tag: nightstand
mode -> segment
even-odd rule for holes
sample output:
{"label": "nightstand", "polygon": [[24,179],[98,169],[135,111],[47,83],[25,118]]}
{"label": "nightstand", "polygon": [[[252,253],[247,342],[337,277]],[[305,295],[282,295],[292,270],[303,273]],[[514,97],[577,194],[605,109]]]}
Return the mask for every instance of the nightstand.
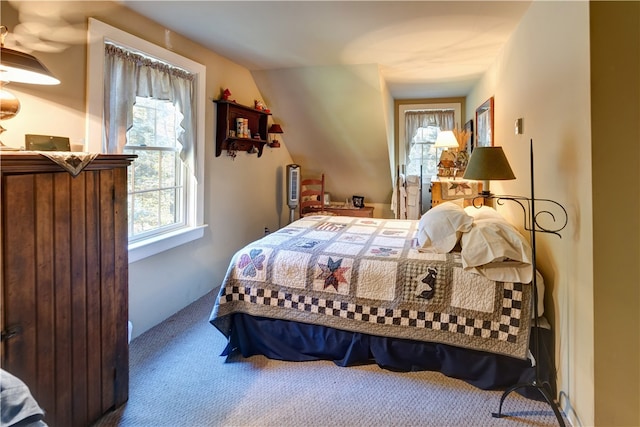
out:
{"label": "nightstand", "polygon": [[364,217],[372,218],[374,209],[375,208],[367,206],[360,208],[350,207],[346,207],[339,205],[332,205],[321,208],[316,208],[310,209],[310,212],[328,212],[334,215],[341,216]]}

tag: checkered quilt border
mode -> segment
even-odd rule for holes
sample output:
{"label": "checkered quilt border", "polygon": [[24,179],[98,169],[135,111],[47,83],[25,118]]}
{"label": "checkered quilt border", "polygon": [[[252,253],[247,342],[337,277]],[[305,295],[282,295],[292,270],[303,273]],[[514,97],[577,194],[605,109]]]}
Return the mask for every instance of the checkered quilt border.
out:
{"label": "checkered quilt border", "polygon": [[389,309],[312,296],[248,286],[231,286],[222,290],[219,301],[221,305],[237,301],[273,307],[278,307],[374,324],[403,326],[451,332],[513,343],[517,343],[522,307],[522,283],[504,283],[502,312],[499,321],[483,320],[455,314],[422,311],[411,309]]}

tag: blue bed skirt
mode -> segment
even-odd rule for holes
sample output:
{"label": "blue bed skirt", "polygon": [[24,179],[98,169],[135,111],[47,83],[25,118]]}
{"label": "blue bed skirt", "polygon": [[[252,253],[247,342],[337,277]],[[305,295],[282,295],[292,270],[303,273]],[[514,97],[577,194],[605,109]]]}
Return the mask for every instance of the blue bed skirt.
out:
{"label": "blue bed skirt", "polygon": [[[489,390],[501,390],[516,384],[530,382],[535,378],[535,370],[529,359],[523,360],[485,352],[440,344],[377,336],[296,322],[252,316],[243,314],[233,314],[232,326],[229,337],[229,344],[222,355],[229,356],[238,352],[244,357],[263,355],[272,359],[290,361],[330,360],[341,367],[375,363],[385,369],[404,372],[428,370],[440,372],[447,376],[460,379],[479,388]],[[531,349],[539,366],[541,380],[550,384],[554,396],[555,392],[555,373],[553,359],[553,338],[551,329],[539,328],[539,354],[535,354],[533,340],[536,334],[531,332]],[[544,400],[538,390],[526,387],[516,391],[524,396],[536,400]]]}

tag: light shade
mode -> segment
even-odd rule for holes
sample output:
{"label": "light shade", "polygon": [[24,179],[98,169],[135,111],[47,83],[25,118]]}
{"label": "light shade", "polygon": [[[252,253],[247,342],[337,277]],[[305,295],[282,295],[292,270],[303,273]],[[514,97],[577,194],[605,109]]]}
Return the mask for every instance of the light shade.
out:
{"label": "light shade", "polygon": [[284,132],[279,124],[272,124],[270,128],[268,129],[268,133],[272,133],[277,134],[277,133],[281,134]]}
{"label": "light shade", "polygon": [[32,55],[26,53],[3,47],[1,47],[0,58],[0,81],[5,82],[15,82],[32,84],[51,85],[61,84],[42,63]]}
{"label": "light shade", "polygon": [[[281,134],[284,132],[279,124],[272,124],[268,130],[268,133],[272,134]],[[268,145],[273,148],[277,148],[281,146],[275,135],[274,135],[272,140]]]}
{"label": "light shade", "polygon": [[482,195],[490,195],[489,184],[490,180],[511,180],[516,178],[510,166],[502,148],[498,146],[490,147],[476,147],[473,151],[464,173],[463,179],[479,180],[483,181],[483,188]]}
{"label": "light shade", "polygon": [[451,148],[459,146],[457,139],[452,131],[439,131],[434,147],[441,148]]}
{"label": "light shade", "polygon": [[492,147],[476,147],[473,151],[464,174],[464,179],[483,180],[511,180],[516,178],[510,166],[502,148],[497,145]]}

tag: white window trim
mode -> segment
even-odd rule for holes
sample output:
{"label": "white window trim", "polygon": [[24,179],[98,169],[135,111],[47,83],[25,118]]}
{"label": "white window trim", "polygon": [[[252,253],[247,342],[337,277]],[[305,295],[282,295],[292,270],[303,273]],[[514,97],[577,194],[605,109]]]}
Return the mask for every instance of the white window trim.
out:
{"label": "white window trim", "polygon": [[[401,160],[401,164],[405,164],[406,154],[404,143],[405,139],[405,112],[410,111],[429,109],[454,109],[454,121],[461,121],[461,103],[422,103],[420,104],[402,104],[398,106],[399,118],[398,134],[399,148],[399,159]],[[460,127],[464,125],[463,123],[459,123]]]}
{"label": "white window trim", "polygon": [[189,202],[189,216],[186,220],[187,226],[166,234],[129,245],[129,264],[203,237],[207,225],[203,224],[204,214],[204,153],[206,82],[206,67],[203,65],[111,26],[95,19],[89,17],[87,73],[88,86],[87,91],[86,150],[90,152],[103,152],[102,142],[103,130],[103,110],[104,42],[108,41],[140,51],[183,68],[197,75],[196,81],[197,103],[196,170],[195,176],[189,178],[187,194],[192,198]]}

